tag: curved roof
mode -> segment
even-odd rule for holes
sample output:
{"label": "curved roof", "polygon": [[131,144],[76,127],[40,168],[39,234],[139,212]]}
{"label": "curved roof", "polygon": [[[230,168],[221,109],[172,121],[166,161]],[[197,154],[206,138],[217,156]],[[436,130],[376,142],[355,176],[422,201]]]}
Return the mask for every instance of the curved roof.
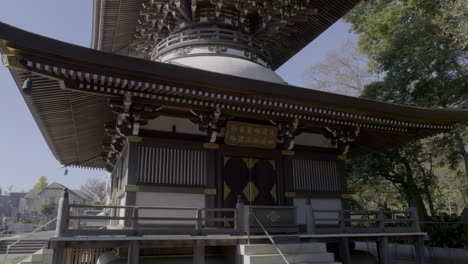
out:
{"label": "curved roof", "polygon": [[242,77],[251,79],[284,84],[286,83],[279,75],[270,69],[256,63],[243,59],[225,56],[193,56],[189,57],[173,59],[170,63],[177,65],[189,67],[214,72]]}
{"label": "curved roof", "polygon": [[[155,104],[172,105],[207,111],[218,105],[225,107],[222,111],[233,115],[253,117],[263,120],[289,120],[294,117],[313,128],[358,126],[362,128],[360,136],[349,156],[359,155],[380,149],[400,145],[419,138],[450,130],[452,125],[458,122],[468,120],[468,110],[440,109],[430,109],[385,103],[270,82],[261,81],[174,65],[121,56],[69,44],[34,34],[0,23],[0,51],[13,57],[4,57],[4,63],[10,68],[19,88],[27,75],[25,70],[33,73],[34,90],[30,96],[23,96],[49,146],[57,159],[63,164],[99,168],[103,168],[105,164],[102,147],[103,141],[109,140],[104,129],[106,123],[115,120],[115,115],[111,111],[108,98],[120,98],[127,93],[142,100],[152,100]],[[95,89],[89,89],[83,86],[83,82],[91,84]],[[122,79],[134,84],[130,86],[122,85]],[[198,102],[189,106],[189,102]]]}
{"label": "curved roof", "polygon": [[[93,36],[92,47],[103,51],[140,58],[146,55],[136,51],[129,45],[135,40],[136,29],[141,12],[142,4],[149,2],[146,0],[94,0]],[[274,37],[275,41],[268,44],[267,53],[271,55],[273,69],[277,69],[283,64],[337,21],[356,5],[361,0],[315,0],[310,2],[310,12],[314,15],[309,15],[302,21],[296,21],[287,26],[290,29],[285,33],[276,36],[271,36],[270,39]],[[169,2],[169,0],[158,1],[161,2]]]}

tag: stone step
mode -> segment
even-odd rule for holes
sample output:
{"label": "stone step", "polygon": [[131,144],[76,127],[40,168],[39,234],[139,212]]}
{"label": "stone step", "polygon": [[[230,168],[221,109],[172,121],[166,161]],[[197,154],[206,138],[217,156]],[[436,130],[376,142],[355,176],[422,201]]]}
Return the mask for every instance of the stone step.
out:
{"label": "stone step", "polygon": [[[35,252],[41,249],[44,245],[40,246],[34,247],[25,247],[27,248],[21,247],[16,247],[14,246],[9,250],[9,254],[30,254]],[[6,249],[4,250],[0,250],[0,254],[6,254]]]}
{"label": "stone step", "polygon": [[[308,253],[326,253],[326,243],[299,243],[297,244],[279,244],[278,247],[283,254]],[[278,254],[276,248],[271,244],[250,244],[248,245],[240,245],[240,253],[243,255],[257,255],[274,254]]]}
{"label": "stone step", "polygon": [[[334,257],[333,253],[314,253],[310,254],[300,254],[284,255],[290,264],[305,263],[325,263],[334,262]],[[283,258],[278,254],[268,254],[264,255],[244,255],[244,264],[284,264]]]}
{"label": "stone step", "polygon": [[[35,252],[40,249],[42,248],[35,248],[33,249],[14,249],[9,251],[8,253],[11,254],[31,254]],[[6,250],[5,252],[0,252],[0,254],[6,254]]]}

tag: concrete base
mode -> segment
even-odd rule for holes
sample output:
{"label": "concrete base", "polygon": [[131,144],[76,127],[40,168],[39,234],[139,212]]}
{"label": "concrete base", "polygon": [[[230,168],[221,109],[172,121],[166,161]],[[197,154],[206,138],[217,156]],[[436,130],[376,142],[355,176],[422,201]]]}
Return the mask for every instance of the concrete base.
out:
{"label": "concrete base", "polygon": [[52,250],[44,249],[42,249],[34,253],[23,261],[19,262],[19,264],[52,264],[52,257],[53,253]]}

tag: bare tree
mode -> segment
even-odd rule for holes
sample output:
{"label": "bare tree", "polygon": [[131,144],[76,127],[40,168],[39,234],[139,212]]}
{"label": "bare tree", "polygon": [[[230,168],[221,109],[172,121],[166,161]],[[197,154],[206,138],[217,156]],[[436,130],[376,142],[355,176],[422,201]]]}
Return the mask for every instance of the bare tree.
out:
{"label": "bare tree", "polygon": [[106,184],[104,180],[100,180],[95,178],[91,178],[87,180],[86,184],[82,185],[80,188],[81,191],[88,196],[94,200],[94,201],[101,202],[105,200],[106,194],[105,192]]}
{"label": "bare tree", "polygon": [[328,52],[324,61],[305,70],[302,77],[307,86],[313,89],[349,95],[356,96],[363,90],[364,86],[374,81],[378,80],[379,76],[371,73],[368,70],[368,63],[366,55],[359,53],[355,42],[349,39],[345,39],[338,50],[334,51]]}

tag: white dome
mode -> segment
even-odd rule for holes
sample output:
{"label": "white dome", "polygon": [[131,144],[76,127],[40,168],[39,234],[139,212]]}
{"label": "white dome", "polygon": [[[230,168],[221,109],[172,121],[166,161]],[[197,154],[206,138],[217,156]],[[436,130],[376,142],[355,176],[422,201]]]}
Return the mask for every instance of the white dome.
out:
{"label": "white dome", "polygon": [[285,83],[285,81],[277,74],[272,70],[256,63],[246,60],[233,57],[221,56],[194,56],[192,57],[187,57],[172,59],[170,63],[178,65],[190,67],[208,71],[232,75],[247,78],[265,81],[277,83]]}

